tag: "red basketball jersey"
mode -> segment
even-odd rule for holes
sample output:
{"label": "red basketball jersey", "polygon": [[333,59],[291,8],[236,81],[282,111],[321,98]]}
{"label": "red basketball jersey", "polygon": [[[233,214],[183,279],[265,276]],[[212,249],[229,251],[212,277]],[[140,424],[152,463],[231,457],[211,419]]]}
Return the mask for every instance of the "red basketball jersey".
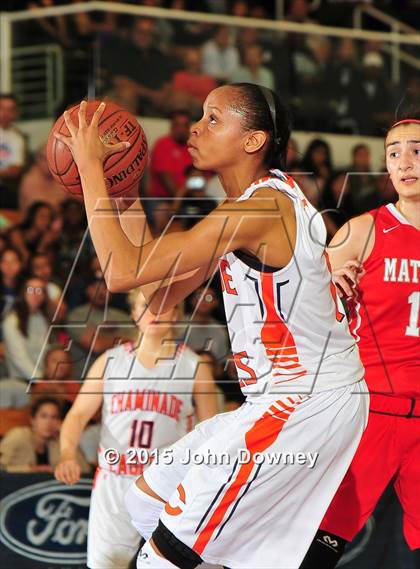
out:
{"label": "red basketball jersey", "polygon": [[374,216],[375,228],[375,242],[372,252],[364,263],[366,273],[361,279],[355,300],[350,307],[350,330],[358,342],[361,358],[366,370],[365,378],[371,392],[378,392],[397,396],[420,397],[420,344],[419,340],[420,274],[420,231],[408,222],[392,203],[369,212]]}

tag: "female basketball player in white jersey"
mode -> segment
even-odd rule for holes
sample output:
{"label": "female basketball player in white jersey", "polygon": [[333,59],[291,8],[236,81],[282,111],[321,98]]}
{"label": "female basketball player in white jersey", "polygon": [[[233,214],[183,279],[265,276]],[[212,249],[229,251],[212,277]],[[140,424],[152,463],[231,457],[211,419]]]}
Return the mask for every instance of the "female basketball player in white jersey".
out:
{"label": "female basketball player in white jersey", "polygon": [[105,352],[94,363],[61,429],[61,460],[55,471],[56,479],[72,485],[80,479],[80,467],[75,459],[75,453],[84,427],[102,405],[102,424],[98,457],[99,466],[96,472],[90,507],[88,537],[88,568],[93,569],[127,568],[138,547],[140,536],[132,525],[124,504],[124,496],[128,488],[147,466],[149,456],[153,459],[153,450],[169,446],[192,429],[194,410],[198,421],[212,417],[217,411],[216,395],[210,369],[193,351],[175,341],[174,322],[177,317],[178,307],[156,317],[148,310],[142,294],[132,290],[130,297],[133,318],[139,329],[138,345],[124,344]]}
{"label": "female basketball player in white jersey", "polygon": [[[368,403],[361,362],[334,287],[325,250],[326,230],[322,219],[291,178],[279,170],[287,150],[289,128],[286,114],[274,92],[251,84],[235,84],[214,89],[205,100],[203,118],[192,126],[189,144],[195,167],[217,172],[227,195],[226,201],[188,231],[152,239],[144,220],[137,220],[137,234],[146,236],[142,244],[133,245],[126,237],[117,217],[103,216],[103,209],[113,210],[104,182],[103,161],[110,153],[124,149],[124,143],[106,147],[99,138],[97,125],[104,107],[100,105],[89,126],[86,122],[86,104],[80,105],[79,129],[65,116],[70,137],[58,136],[71,150],[79,169],[92,238],[104,272],[111,290],[126,290],[140,285],[154,314],[168,309],[200,285],[219,265],[222,279],[227,322],[240,383],[247,400],[238,410],[214,417],[202,423],[171,448],[175,463],[170,466],[152,464],[128,493],[126,501],[136,527],[147,540],[137,559],[137,568],[193,568],[203,560],[236,569],[298,568],[327,508],[350,463],[366,424]],[[210,463],[182,463],[187,450],[215,459]],[[297,460],[297,452],[318,453],[314,469]],[[281,452],[293,454],[293,464],[278,461]],[[94,218],[99,204],[102,216]]]}

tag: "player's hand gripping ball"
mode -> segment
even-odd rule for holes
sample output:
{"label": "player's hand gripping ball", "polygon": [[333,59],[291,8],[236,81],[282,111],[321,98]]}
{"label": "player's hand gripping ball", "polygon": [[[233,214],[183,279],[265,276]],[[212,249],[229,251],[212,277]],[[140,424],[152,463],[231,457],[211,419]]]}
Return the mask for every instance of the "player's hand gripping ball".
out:
{"label": "player's hand gripping ball", "polygon": [[55,180],[74,196],[79,198],[83,197],[81,182],[79,173],[98,161],[103,162],[106,185],[110,196],[117,197],[127,195],[139,182],[144,172],[148,156],[147,141],[142,127],[131,113],[112,102],[102,103],[98,101],[82,101],[80,104],[69,109],[56,121],[49,135],[47,146],[47,157],[49,168]]}

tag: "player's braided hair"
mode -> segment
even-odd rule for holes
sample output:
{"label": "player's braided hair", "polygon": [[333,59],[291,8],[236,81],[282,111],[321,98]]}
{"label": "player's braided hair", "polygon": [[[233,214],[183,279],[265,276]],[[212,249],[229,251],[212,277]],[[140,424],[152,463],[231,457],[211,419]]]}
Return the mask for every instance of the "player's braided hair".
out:
{"label": "player's braided hair", "polygon": [[249,83],[234,83],[229,86],[237,90],[237,94],[230,106],[242,116],[243,124],[243,128],[251,130],[263,130],[269,133],[269,138],[264,157],[264,166],[271,168],[277,168],[284,169],[286,161],[287,148],[290,135],[290,117],[288,112],[277,96],[272,90]]}

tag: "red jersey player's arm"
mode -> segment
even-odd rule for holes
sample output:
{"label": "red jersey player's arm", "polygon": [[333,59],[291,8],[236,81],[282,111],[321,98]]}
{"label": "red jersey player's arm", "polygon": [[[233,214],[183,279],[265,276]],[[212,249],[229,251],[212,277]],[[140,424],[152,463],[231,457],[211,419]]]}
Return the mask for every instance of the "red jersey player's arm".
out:
{"label": "red jersey player's arm", "polygon": [[60,461],[56,467],[55,472],[55,476],[58,480],[67,484],[74,484],[79,480],[81,472],[80,466],[76,459],[77,451],[83,431],[89,421],[95,414],[101,406],[103,398],[103,376],[107,360],[107,356],[105,351],[94,363],[91,367],[77,396],[61,427],[60,434]]}
{"label": "red jersey player's arm", "polygon": [[199,422],[209,418],[215,415],[219,412],[217,395],[218,389],[215,383],[211,366],[211,356],[202,355],[197,370],[196,376],[194,380],[193,395],[196,416]]}
{"label": "red jersey player's arm", "polygon": [[328,254],[331,264],[335,284],[339,286],[339,292],[341,297],[340,287],[347,296],[352,296],[353,292],[348,281],[349,280],[356,284],[358,281],[358,276],[362,275],[362,264],[369,256],[373,248],[375,239],[374,220],[372,214],[364,214],[350,220],[337,231],[330,243],[328,249]]}

